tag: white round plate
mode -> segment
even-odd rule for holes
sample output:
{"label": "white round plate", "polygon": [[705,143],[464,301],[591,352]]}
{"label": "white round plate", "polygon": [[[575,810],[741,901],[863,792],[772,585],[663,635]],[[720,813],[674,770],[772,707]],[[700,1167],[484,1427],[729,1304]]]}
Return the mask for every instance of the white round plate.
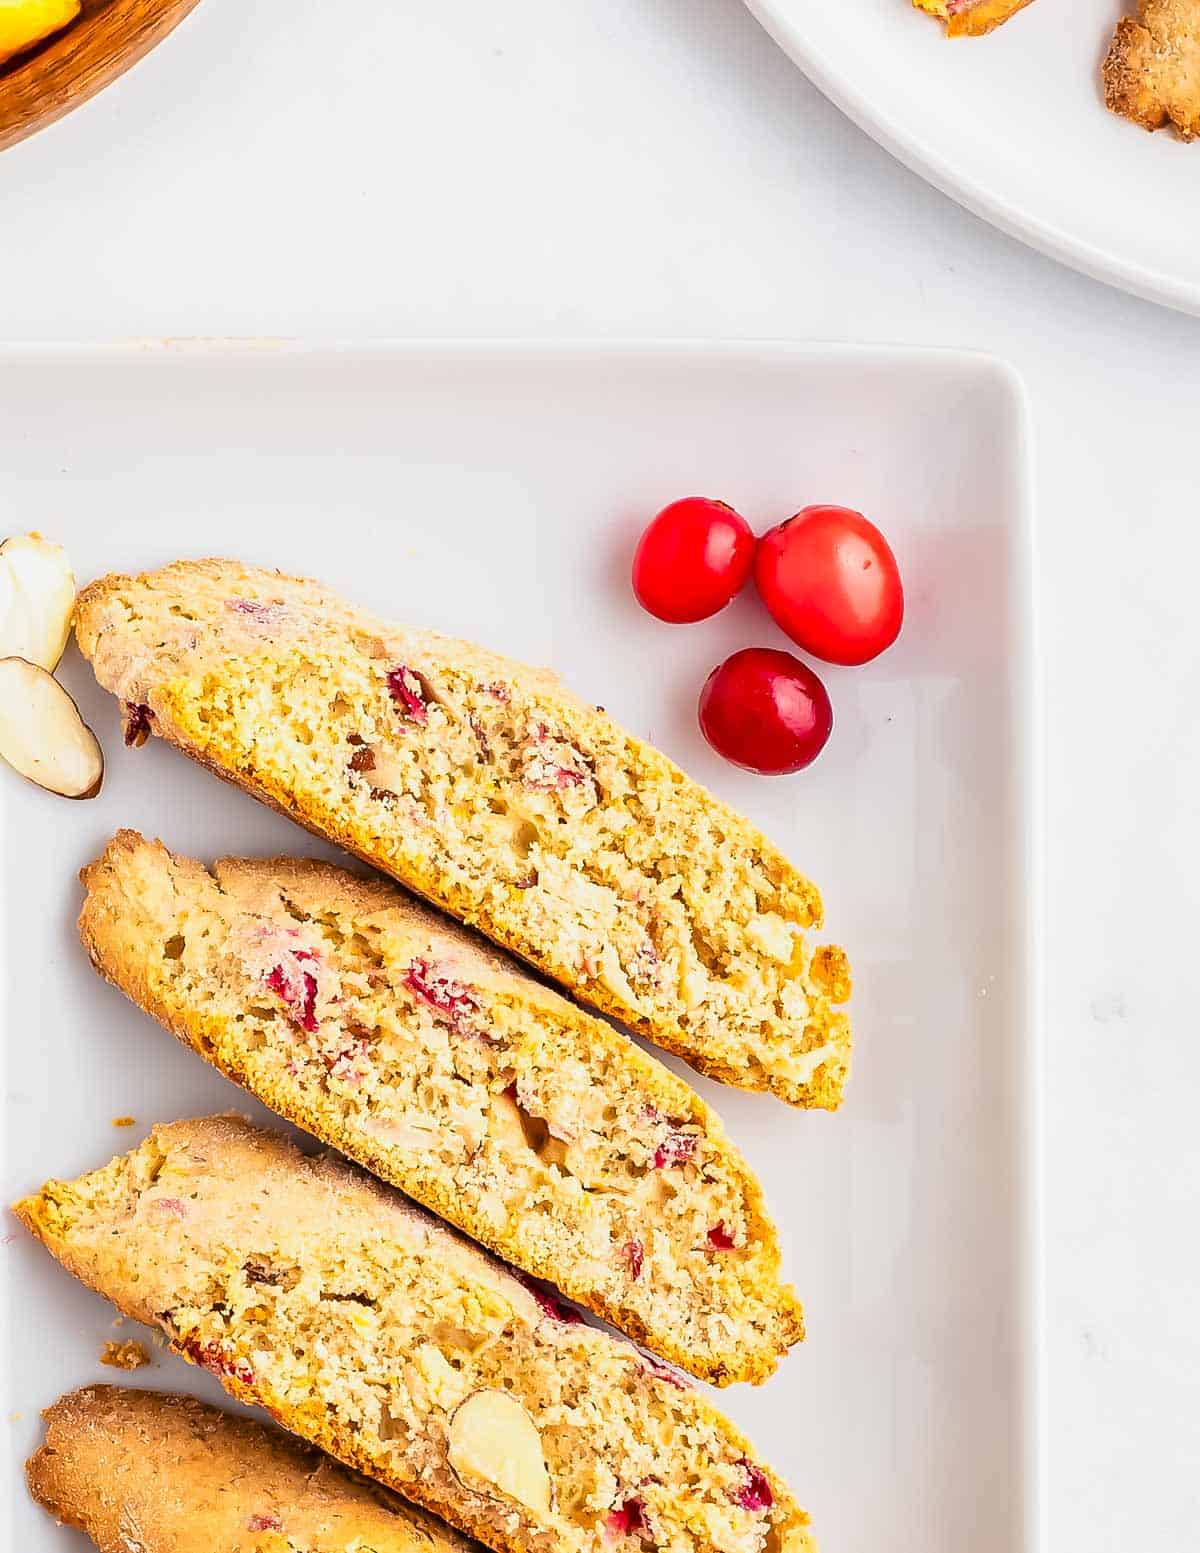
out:
{"label": "white round plate", "polygon": [[1037,0],[987,37],[946,40],[940,22],[912,9],[908,0],[745,0],[750,9],[819,89],[898,159],[974,212],[1053,257],[1135,294],[1200,314],[1200,141],[1181,144],[1168,129],[1151,134],[1105,110],[1098,76],[1117,18],[1137,0]]}

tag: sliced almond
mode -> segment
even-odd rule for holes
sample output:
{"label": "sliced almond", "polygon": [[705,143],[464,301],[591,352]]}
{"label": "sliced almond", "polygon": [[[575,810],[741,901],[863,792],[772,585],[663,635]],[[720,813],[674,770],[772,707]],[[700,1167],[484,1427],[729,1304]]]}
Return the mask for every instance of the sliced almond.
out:
{"label": "sliced almond", "polygon": [[507,1091],[492,1094],[488,1130],[496,1140],[519,1150],[527,1143],[523,1114],[515,1099]]}
{"label": "sliced almond", "polygon": [[0,658],[20,657],[53,673],[61,657],[68,639],[77,587],[64,548],[35,533],[6,539],[0,546]]}
{"label": "sliced almond", "polygon": [[449,1458],[451,1466],[466,1486],[488,1494],[498,1491],[541,1516],[549,1514],[552,1490],[538,1431],[526,1409],[507,1392],[483,1389],[470,1395],[454,1412],[449,1427]]}
{"label": "sliced almond", "polygon": [[373,759],[371,765],[365,769],[369,772],[368,782],[372,788],[399,794],[404,793],[409,785],[404,762],[394,753],[381,746],[363,746],[371,749]]}
{"label": "sliced almond", "polygon": [[51,792],[74,799],[94,797],[100,791],[104,769],[103,754],[95,735],[83,722],[72,698],[46,669],[18,657],[0,659],[0,756],[24,777]]}
{"label": "sliced almond", "polygon": [[467,1385],[460,1371],[451,1365],[439,1348],[430,1343],[423,1343],[414,1350],[413,1359],[428,1388],[431,1399],[440,1407],[448,1411],[462,1402]]}

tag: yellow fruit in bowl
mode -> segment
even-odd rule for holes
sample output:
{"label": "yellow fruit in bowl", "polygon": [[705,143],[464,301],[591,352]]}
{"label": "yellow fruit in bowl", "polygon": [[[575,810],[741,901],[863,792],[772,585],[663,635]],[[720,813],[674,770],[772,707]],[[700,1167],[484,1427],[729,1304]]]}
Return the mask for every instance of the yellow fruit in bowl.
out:
{"label": "yellow fruit in bowl", "polygon": [[69,24],[81,11],[81,0],[0,0],[0,65]]}

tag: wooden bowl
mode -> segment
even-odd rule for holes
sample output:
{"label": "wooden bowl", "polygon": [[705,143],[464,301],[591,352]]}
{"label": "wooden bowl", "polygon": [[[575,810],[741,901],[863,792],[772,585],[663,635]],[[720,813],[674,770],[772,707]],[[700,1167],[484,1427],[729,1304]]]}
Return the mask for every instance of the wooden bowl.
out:
{"label": "wooden bowl", "polygon": [[199,0],[84,0],[82,13],[64,31],[0,66],[0,151],[58,119],[100,91],[158,43],[197,4]]}

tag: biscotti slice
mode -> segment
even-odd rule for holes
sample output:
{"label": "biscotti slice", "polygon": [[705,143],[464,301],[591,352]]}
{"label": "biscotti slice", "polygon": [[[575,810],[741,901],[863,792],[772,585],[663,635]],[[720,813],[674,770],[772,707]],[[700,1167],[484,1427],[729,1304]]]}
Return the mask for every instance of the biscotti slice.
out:
{"label": "biscotti slice", "polygon": [[1102,69],[1106,105],[1110,110],[1151,131],[1171,125],[1181,140],[1188,141],[1200,137],[1200,0],[1139,0],[1135,15],[1123,16],[1117,23]]}
{"label": "biscotti slice", "polygon": [[89,1386],[64,1396],[45,1411],[46,1440],[25,1465],[30,1494],[58,1520],[87,1533],[103,1553],[469,1553],[476,1545],[397,1496],[342,1467],[296,1439],[249,1419],[230,1415],[190,1397],[108,1386]]}
{"label": "biscotti slice", "polygon": [[131,1317],[163,1327],[175,1349],[216,1374],[233,1396],[265,1406],[283,1426],[505,1553],[635,1553],[644,1541],[674,1553],[798,1553],[812,1549],[805,1516],[784,1486],[713,1406],[617,1337],[559,1314],[507,1270],[381,1183],[336,1157],[307,1158],[290,1141],[229,1116],[161,1125],[139,1148],[75,1182],[52,1181],[15,1211],[69,1270]]}
{"label": "biscotti slice", "polygon": [[945,24],[946,35],[950,37],[985,35],[1004,22],[1029,3],[1031,0],[913,0],[913,5],[942,20]]}
{"label": "biscotti slice", "polygon": [[823,917],[819,894],[756,829],[685,776],[667,758],[567,692],[557,678],[463,643],[375,619],[319,585],[226,561],[181,562],[138,578],[110,576],[84,589],[77,604],[76,635],[100,682],[125,704],[129,742],[157,733],[224,777],[398,879],[598,1007],[719,1080],[776,1094],[797,1105],[836,1108],[847,1076],[851,1034],[840,1005],[850,992],[843,951],[807,942]]}
{"label": "biscotti slice", "polygon": [[764,1379],[804,1329],[794,1291],[780,1284],[777,1232],[764,1210],[761,1189],[714,1115],[684,1082],[607,1024],[578,1009],[464,931],[381,879],[366,880],[318,861],[225,860],[208,870],[124,831],[82,875],[88,891],[79,922],[83,940],[97,969],[166,1027],[280,1114],[360,1162],[530,1274],[543,1277],[669,1359],[713,1382]]}

